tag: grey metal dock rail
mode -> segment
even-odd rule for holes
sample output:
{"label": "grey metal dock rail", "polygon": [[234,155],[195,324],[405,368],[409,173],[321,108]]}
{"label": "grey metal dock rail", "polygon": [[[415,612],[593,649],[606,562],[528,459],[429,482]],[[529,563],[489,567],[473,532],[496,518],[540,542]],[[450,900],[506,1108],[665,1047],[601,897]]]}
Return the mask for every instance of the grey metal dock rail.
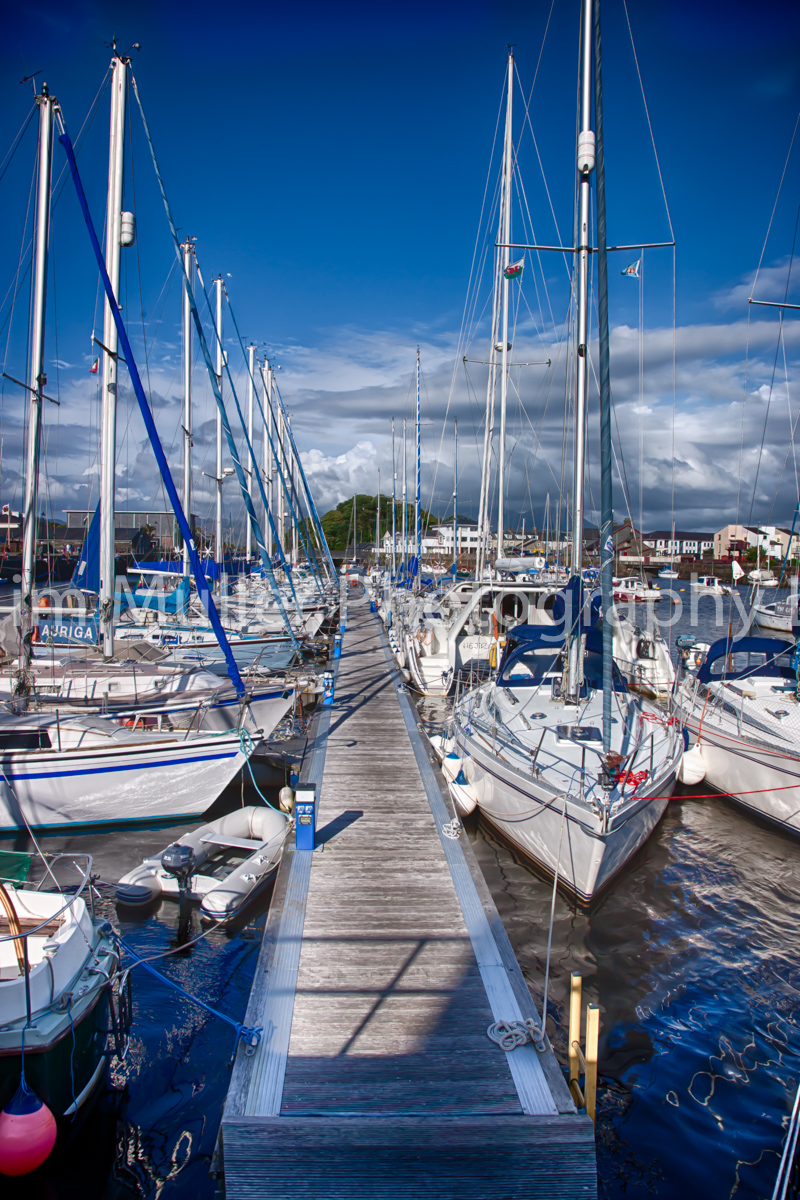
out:
{"label": "grey metal dock rail", "polygon": [[394,669],[379,622],[364,601],[351,605],[333,707],[322,712],[303,777],[317,781],[320,800],[316,851],[286,853],[279,872],[245,1021],[265,1031],[254,1056],[238,1050],[221,1128],[226,1200],[394,1197],[403,1193],[467,1200],[596,1196],[593,1125],[577,1112],[553,1053],[538,1053],[531,1042],[506,1053],[486,1036],[491,1022],[539,1016],[465,835],[449,838],[443,828],[452,818],[416,722],[415,711]]}

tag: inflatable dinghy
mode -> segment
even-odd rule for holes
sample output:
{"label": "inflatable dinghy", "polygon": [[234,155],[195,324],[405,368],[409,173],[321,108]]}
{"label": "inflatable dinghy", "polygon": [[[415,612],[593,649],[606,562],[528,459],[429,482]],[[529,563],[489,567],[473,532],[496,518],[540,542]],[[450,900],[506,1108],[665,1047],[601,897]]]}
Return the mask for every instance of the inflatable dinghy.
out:
{"label": "inflatable dinghy", "polygon": [[217,922],[230,921],[272,879],[279,865],[290,819],[286,814],[268,807],[247,806],[183,835],[161,852],[145,860],[121,879],[116,888],[116,902],[126,906],[143,906],[162,897],[183,898],[201,901],[201,916]]}

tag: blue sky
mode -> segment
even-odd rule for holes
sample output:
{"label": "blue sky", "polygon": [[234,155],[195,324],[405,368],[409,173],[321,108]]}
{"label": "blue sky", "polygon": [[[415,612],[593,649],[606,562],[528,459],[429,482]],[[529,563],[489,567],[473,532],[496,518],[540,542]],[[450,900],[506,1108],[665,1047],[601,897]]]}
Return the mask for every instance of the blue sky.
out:
{"label": "blue sky", "polygon": [[[206,280],[223,271],[243,334],[267,345],[280,363],[282,388],[323,509],[357,488],[372,492],[389,471],[388,418],[407,415],[416,343],[423,347],[426,491],[442,507],[451,488],[449,437],[440,446],[441,420],[458,413],[463,441],[460,509],[470,512],[477,499],[474,416],[483,384],[479,368],[451,383],[456,354],[485,357],[485,329],[477,323],[471,345],[458,349],[459,330],[503,85],[507,42],[514,43],[521,88],[530,91],[551,6],[526,3],[262,5],[48,3],[6,13],[0,77],[0,154],[10,145],[30,106],[30,92],[17,81],[37,68],[61,101],[71,133],[76,134],[103,78],[112,32],[122,48],[139,41],[134,65],[178,225],[195,236]],[[757,265],[800,103],[800,8],[795,4],[647,3],[629,0],[629,12],[677,242],[678,420],[676,427],[676,516],[679,524],[721,525],[739,509],[744,518],[789,520],[796,497],[793,454],[785,468],[799,340],[787,318],[786,352],[773,386],[755,502],[750,495],[776,346],[774,315],[762,312],[751,338],[750,392],[744,426],[741,421],[748,286]],[[645,255],[644,390],[638,394],[638,286],[612,272],[615,389],[633,515],[638,521],[640,472],[644,525],[669,523],[672,485],[672,259],[669,251]],[[87,502],[98,413],[87,373],[98,280],[73,197],[65,190],[54,215],[55,301],[49,305],[48,353],[60,360],[58,429],[48,413],[48,501],[55,512]],[[604,0],[604,30],[609,233],[611,241],[666,240],[669,234],[621,0]],[[138,215],[136,260],[126,251],[127,319],[141,330],[139,283],[150,342],[151,386],[165,443],[177,444],[178,293],[174,278],[164,292],[172,253],[135,113],[126,200]],[[574,152],[577,0],[554,4],[530,112],[552,202],[562,233],[571,226]],[[525,408],[509,417],[513,439],[509,505],[513,520],[540,518],[545,490],[558,490],[563,397],[554,369],[549,382],[520,377]],[[19,259],[34,149],[33,124],[0,186],[4,233],[0,259],[3,295]],[[800,148],[795,150],[764,256],[763,296],[782,286],[800,194]],[[123,506],[157,499],[157,484],[134,416],[120,430],[120,492]],[[515,346],[526,353],[554,346],[567,309],[563,262],[545,264],[554,323],[546,329],[520,319]],[[103,101],[79,158],[97,225],[103,222],[107,100]],[[550,241],[555,232],[530,135],[520,144],[520,171],[538,235]],[[3,398],[3,499],[17,496],[21,401],[9,388]],[[4,326],[1,348],[10,374],[25,372],[23,292],[7,346]],[[198,375],[198,460],[207,461],[210,408]],[[526,268],[525,290],[534,309],[534,268]],[[745,440],[743,487],[738,487],[740,443]]]}

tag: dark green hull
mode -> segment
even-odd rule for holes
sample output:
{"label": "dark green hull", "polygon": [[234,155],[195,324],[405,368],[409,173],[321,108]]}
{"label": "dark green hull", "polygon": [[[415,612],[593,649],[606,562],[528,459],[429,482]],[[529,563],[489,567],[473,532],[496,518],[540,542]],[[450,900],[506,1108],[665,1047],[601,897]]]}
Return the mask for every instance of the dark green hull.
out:
{"label": "dark green hull", "polygon": [[[107,1065],[108,1060],[105,1054],[109,1029],[108,989],[104,988],[99,992],[97,1001],[74,1027],[74,1037],[67,1018],[64,1034],[45,1051],[25,1051],[25,1074],[28,1085],[58,1118],[64,1115],[76,1099],[80,1096],[102,1064]],[[18,1089],[21,1076],[21,1055],[17,1053],[0,1053],[0,1110]],[[97,1083],[98,1087],[107,1072],[101,1068]]]}

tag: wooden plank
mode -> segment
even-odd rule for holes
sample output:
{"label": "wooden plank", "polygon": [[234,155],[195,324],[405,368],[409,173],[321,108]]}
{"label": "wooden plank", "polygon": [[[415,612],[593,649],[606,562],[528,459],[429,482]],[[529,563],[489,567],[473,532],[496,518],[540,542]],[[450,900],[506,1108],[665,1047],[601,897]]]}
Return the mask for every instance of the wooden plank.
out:
{"label": "wooden plank", "polygon": [[508,1114],[481,1114],[479,1119],[462,1114],[449,1118],[428,1114],[421,1118],[397,1116],[359,1116],[348,1119],[302,1117],[254,1123],[239,1121],[226,1128],[225,1155],[227,1194],[248,1199],[267,1196],[272,1200],[336,1200],[394,1200],[398,1195],[425,1196],[435,1200],[540,1200],[596,1196],[593,1129],[588,1117],[527,1118]]}
{"label": "wooden plank", "polygon": [[[329,737],[319,821],[323,822],[343,802],[365,814],[339,831],[313,863],[282,1111],[339,1110],[344,1102],[402,1110],[458,1107],[460,1111],[519,1111],[519,1103],[505,1057],[484,1035],[492,1014],[399,707],[395,687],[382,687],[381,700],[352,710]],[[386,679],[385,662],[374,623],[369,618],[351,626],[369,652],[369,671]],[[469,1046],[472,1072],[461,1070],[461,1095],[442,1081],[443,1062],[460,1047]],[[341,663],[336,705],[351,695],[347,680],[354,658],[346,653]],[[371,1082],[369,1098],[362,1089],[365,1069]],[[357,670],[363,679],[365,654]]]}

